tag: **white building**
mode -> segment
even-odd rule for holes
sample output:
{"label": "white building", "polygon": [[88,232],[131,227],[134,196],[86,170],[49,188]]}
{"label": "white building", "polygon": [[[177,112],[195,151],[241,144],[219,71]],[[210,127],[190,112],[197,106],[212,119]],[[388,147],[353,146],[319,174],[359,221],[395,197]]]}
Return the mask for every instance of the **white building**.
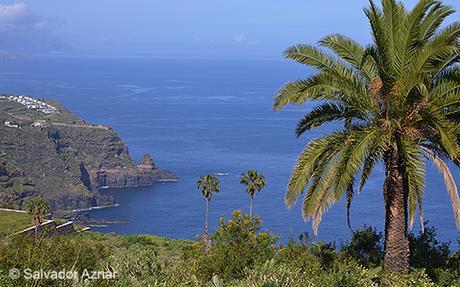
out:
{"label": "white building", "polygon": [[4,124],[5,126],[13,128],[20,128],[20,126],[16,124],[13,124],[9,121],[5,121]]}
{"label": "white building", "polygon": [[16,102],[22,105],[26,106],[26,108],[37,111],[42,112],[46,114],[50,114],[59,113],[58,109],[44,102],[34,99],[30,97],[22,96],[15,96],[12,95],[8,96],[2,96],[0,97],[1,99],[5,99]]}

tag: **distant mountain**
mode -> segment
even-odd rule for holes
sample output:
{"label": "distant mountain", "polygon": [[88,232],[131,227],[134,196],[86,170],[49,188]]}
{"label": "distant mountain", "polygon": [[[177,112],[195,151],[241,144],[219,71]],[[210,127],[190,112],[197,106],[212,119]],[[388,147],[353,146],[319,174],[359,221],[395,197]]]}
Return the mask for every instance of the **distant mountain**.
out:
{"label": "distant mountain", "polygon": [[0,54],[8,55],[23,54],[56,54],[67,53],[76,51],[72,46],[61,40],[57,38],[53,37],[49,35],[30,35],[27,37],[22,37],[18,35],[6,34],[2,34],[2,43],[0,47]]}
{"label": "distant mountain", "polygon": [[113,204],[113,199],[99,194],[101,188],[119,188],[151,185],[156,181],[167,181],[178,179],[170,172],[161,170],[157,168],[150,155],[146,155],[142,163],[137,166],[130,156],[127,147],[112,128],[107,126],[89,124],[75,116],[57,102],[9,95],[0,95],[0,207],[10,207],[21,208],[29,197],[41,195],[50,202],[53,209],[82,209],[100,205]]}

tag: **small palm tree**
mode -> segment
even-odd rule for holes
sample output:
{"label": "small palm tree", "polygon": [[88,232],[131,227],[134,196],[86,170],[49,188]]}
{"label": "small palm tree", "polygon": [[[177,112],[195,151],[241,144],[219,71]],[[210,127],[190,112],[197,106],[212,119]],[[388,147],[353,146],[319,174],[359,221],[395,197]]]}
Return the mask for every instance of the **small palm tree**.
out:
{"label": "small palm tree", "polygon": [[341,122],[341,127],[327,135],[309,142],[299,157],[289,181],[285,201],[288,206],[292,206],[306,189],[302,208],[305,221],[311,218],[315,234],[323,214],[344,195],[347,203],[346,212],[348,218],[355,182],[362,189],[375,166],[382,163],[385,168],[385,179],[383,187],[383,197],[385,212],[385,230],[384,265],[388,271],[403,272],[409,268],[409,255],[408,226],[412,227],[417,209],[421,217],[426,164],[426,160],[431,160],[443,175],[452,203],[456,224],[460,227],[460,200],[453,176],[446,162],[451,161],[460,167],[460,69],[458,64],[460,57],[460,21],[449,25],[443,25],[445,18],[455,12],[452,8],[434,0],[420,0],[412,10],[407,10],[403,3],[395,0],[382,0],[382,9],[371,0],[369,8],[365,9],[371,28],[373,40],[367,47],[345,36],[337,34],[327,36],[318,43],[328,51],[309,45],[297,45],[286,50],[285,57],[315,68],[317,72],[305,79],[289,83],[280,90],[275,100],[275,109],[279,110],[288,104],[301,104],[313,100],[320,104],[299,122],[296,132],[299,136],[312,129],[334,122]]}
{"label": "small palm tree", "polygon": [[248,170],[247,172],[242,174],[240,178],[240,183],[246,185],[247,187],[245,191],[250,195],[250,217],[252,217],[253,201],[254,196],[264,188],[266,183],[264,175],[262,173],[258,173],[256,170]]}
{"label": "small palm tree", "polygon": [[215,176],[210,174],[202,176],[201,176],[199,180],[197,182],[197,189],[202,191],[203,196],[205,197],[206,205],[205,227],[205,228],[204,232],[206,240],[208,237],[208,220],[209,202],[211,199],[213,193],[216,193],[220,191],[219,183],[219,179]]}
{"label": "small palm tree", "polygon": [[27,211],[29,215],[33,218],[33,223],[35,226],[35,238],[37,241],[39,234],[39,230],[40,226],[42,223],[42,219],[48,215],[50,208],[49,209],[49,204],[41,197],[35,197],[27,202]]}

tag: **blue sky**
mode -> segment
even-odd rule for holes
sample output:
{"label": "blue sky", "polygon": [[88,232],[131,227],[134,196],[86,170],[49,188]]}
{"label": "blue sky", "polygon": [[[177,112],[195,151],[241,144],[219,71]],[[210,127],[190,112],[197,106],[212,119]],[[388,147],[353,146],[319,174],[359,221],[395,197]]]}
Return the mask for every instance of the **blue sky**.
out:
{"label": "blue sky", "polygon": [[[230,0],[170,0],[166,1],[148,0],[30,0],[19,1],[0,0],[0,37],[9,33],[10,44],[21,37],[22,44],[44,41],[62,41],[79,50],[94,52],[116,54],[148,54],[159,56],[260,57],[277,58],[288,45],[303,42],[313,43],[326,34],[338,32],[348,35],[362,42],[367,42],[369,38],[369,30],[362,8],[368,5],[367,0],[346,1],[342,0]],[[410,7],[415,4],[417,0],[404,1]],[[459,0],[449,0],[444,2],[453,6]],[[460,18],[458,13],[450,17],[450,22]]]}

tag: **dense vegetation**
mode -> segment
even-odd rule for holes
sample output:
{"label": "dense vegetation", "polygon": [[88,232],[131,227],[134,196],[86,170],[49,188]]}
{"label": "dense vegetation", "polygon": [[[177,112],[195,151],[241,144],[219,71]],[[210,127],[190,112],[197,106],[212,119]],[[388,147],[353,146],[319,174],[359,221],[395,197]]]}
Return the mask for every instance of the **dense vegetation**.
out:
{"label": "dense vegetation", "polygon": [[[202,239],[197,241],[175,240],[144,235],[120,236],[89,233],[40,239],[36,241],[30,238],[16,237],[0,241],[0,286],[162,286],[295,286],[304,287],[351,286],[460,286],[460,251],[451,252],[447,243],[436,242],[435,229],[431,227],[427,228],[424,234],[410,235],[411,254],[410,258],[413,268],[409,274],[399,275],[385,273],[382,268],[382,234],[371,228],[367,227],[355,232],[350,242],[340,244],[311,241],[309,235],[303,235],[296,241],[292,240],[284,245],[280,244],[276,235],[260,231],[262,221],[256,216],[251,218],[240,211],[235,211],[230,219],[221,218],[219,228],[210,236],[211,246]],[[116,272],[116,278],[112,280],[89,280],[77,282],[61,280],[12,280],[7,273],[10,268],[40,270],[55,270],[78,271],[80,275],[84,270]],[[205,245],[209,249],[204,253]]]}

